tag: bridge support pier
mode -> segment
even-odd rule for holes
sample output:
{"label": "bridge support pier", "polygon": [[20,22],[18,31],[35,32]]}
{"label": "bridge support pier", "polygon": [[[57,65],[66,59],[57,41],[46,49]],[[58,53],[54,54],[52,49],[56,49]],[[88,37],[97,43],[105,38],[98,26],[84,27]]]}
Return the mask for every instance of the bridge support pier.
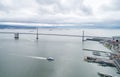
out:
{"label": "bridge support pier", "polygon": [[38,29],[37,27],[36,39],[38,40],[39,38],[38,33]]}
{"label": "bridge support pier", "polygon": [[84,31],[82,31],[82,42],[84,42]]}
{"label": "bridge support pier", "polygon": [[39,39],[38,34],[36,34],[36,39]]}
{"label": "bridge support pier", "polygon": [[14,36],[15,39],[19,39],[19,33],[15,33]]}

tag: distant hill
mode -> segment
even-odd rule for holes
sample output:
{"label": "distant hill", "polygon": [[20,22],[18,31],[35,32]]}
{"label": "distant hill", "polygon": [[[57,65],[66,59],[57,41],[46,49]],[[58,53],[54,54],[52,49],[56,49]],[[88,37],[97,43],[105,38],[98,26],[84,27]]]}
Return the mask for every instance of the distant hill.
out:
{"label": "distant hill", "polygon": [[0,25],[0,29],[35,29],[37,27],[35,26],[26,26],[16,25],[18,26],[14,25]]}
{"label": "distant hill", "polygon": [[110,26],[100,25],[88,26],[84,25],[86,26],[79,25],[81,26],[31,26],[17,25],[1,25],[0,23],[0,29],[36,29],[37,27],[40,28],[46,28],[44,29],[50,28],[48,29],[55,28],[70,28],[77,29],[81,28],[92,29],[120,29],[120,26]]}
{"label": "distant hill", "polygon": [[[60,28],[62,27],[56,26],[30,26],[18,25],[1,25],[0,23],[0,29],[36,29],[37,27],[40,28]],[[63,28],[64,28],[64,27],[63,26]]]}

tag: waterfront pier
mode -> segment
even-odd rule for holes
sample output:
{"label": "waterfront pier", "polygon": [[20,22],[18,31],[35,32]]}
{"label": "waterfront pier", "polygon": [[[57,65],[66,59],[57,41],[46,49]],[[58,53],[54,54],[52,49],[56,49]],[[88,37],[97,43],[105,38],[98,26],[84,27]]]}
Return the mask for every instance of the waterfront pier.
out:
{"label": "waterfront pier", "polygon": [[120,74],[120,59],[114,59],[114,62],[117,69]]}

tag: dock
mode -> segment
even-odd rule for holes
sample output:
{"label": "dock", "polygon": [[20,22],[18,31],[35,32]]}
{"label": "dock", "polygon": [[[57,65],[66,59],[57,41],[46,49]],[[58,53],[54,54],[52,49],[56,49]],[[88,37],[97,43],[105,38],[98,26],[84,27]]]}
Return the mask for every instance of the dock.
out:
{"label": "dock", "polygon": [[83,50],[88,51],[100,52],[105,53],[113,53],[111,52],[101,51],[99,50],[87,49],[84,48]]}
{"label": "dock", "polygon": [[97,63],[101,65],[102,66],[106,66],[115,67],[114,61],[112,60],[102,58],[90,57],[88,56],[83,59],[88,62]]}
{"label": "dock", "polygon": [[106,74],[99,72],[98,71],[98,75],[102,77],[112,77],[114,76]]}

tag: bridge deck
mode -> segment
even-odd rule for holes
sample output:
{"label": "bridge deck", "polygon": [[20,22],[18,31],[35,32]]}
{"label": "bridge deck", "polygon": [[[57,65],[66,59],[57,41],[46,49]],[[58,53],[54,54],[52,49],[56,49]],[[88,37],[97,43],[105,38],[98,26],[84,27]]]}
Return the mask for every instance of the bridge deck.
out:
{"label": "bridge deck", "polygon": [[[54,34],[42,33],[38,33],[38,35],[43,35],[56,36],[62,36],[75,37],[89,37],[93,38],[92,37],[96,38],[100,38],[98,37],[100,36],[87,36],[79,35],[75,35],[63,34]],[[21,32],[0,32],[2,34],[13,34],[17,33],[22,34],[26,34],[37,35],[37,33],[33,33]],[[100,37],[101,38],[111,38],[109,37]]]}

